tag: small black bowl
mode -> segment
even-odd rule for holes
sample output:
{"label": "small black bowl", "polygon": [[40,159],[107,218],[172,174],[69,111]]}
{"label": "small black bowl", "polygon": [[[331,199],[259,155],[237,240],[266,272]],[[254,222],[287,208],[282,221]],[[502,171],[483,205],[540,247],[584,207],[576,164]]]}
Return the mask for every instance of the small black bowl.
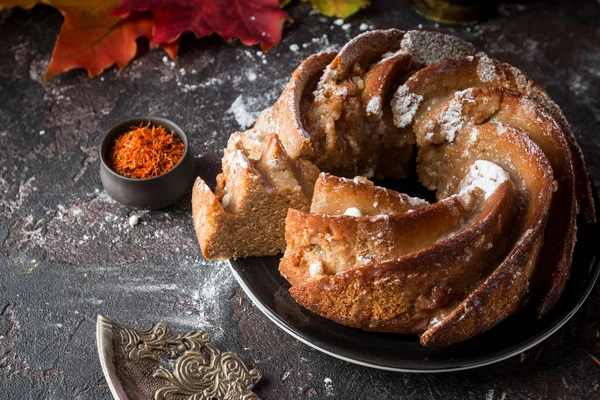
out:
{"label": "small black bowl", "polygon": [[[147,209],[159,209],[167,206],[175,202],[191,189],[195,175],[194,159],[189,149],[188,139],[181,128],[169,120],[163,118],[146,116],[128,119],[114,126],[105,134],[100,147],[100,173],[102,184],[109,195],[115,200],[122,204],[132,208]],[[131,127],[149,122],[156,126],[161,126],[177,135],[184,142],[185,148],[183,157],[171,170],[160,176],[144,179],[135,179],[122,176],[118,174],[109,166],[108,157],[109,150],[114,141],[119,135],[129,131]]]}

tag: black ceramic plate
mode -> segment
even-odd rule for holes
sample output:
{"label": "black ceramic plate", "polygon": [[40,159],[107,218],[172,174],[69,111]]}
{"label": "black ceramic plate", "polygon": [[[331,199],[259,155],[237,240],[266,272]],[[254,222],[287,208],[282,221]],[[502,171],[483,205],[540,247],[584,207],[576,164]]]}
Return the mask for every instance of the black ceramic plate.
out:
{"label": "black ceramic plate", "polygon": [[524,308],[492,329],[465,342],[442,349],[425,348],[420,344],[416,335],[386,334],[369,332],[340,325],[319,316],[299,306],[287,292],[290,286],[278,271],[279,257],[258,257],[241,259],[230,262],[234,275],[247,294],[260,309],[265,314],[282,329],[297,339],[332,356],[354,363],[375,368],[404,372],[444,372],[475,368],[494,363],[516,355],[538,344],[554,333],[572,317],[589,295],[600,272],[597,260],[599,237],[598,228],[581,223],[570,278],[558,304],[541,320],[535,319],[533,306]]}

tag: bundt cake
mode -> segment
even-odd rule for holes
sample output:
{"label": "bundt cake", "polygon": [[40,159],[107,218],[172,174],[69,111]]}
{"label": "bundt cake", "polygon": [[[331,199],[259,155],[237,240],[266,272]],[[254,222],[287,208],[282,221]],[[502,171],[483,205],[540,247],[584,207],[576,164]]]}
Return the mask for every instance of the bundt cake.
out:
{"label": "bundt cake", "polygon": [[[198,177],[193,190],[193,219],[200,246],[206,258],[229,258],[278,254],[285,249],[279,270],[291,285],[290,293],[299,304],[322,316],[345,325],[373,331],[420,334],[423,346],[445,346],[467,339],[494,326],[533,298],[540,318],[556,303],[568,279],[576,236],[577,213],[581,209],[589,222],[595,222],[594,204],[582,153],[562,112],[545,91],[513,67],[476,52],[473,46],[455,37],[432,32],[391,30],[366,32],[349,42],[339,53],[324,53],[311,56],[300,65],[275,105],[262,113],[253,128],[230,136],[215,193]],[[419,181],[438,198],[432,203],[374,185],[369,179],[404,179],[416,168]]]}

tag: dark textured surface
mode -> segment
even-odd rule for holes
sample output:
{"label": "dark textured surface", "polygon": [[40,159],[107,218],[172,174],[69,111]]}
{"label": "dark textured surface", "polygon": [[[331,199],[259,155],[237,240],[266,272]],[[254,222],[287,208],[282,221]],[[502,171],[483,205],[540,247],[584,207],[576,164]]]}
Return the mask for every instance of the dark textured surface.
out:
{"label": "dark textured surface", "polygon": [[[176,66],[158,49],[142,55],[121,73],[114,69],[91,81],[83,71],[71,71],[42,85],[41,80],[61,23],[60,14],[49,8],[0,12],[0,242],[0,398],[110,399],[97,357],[94,337],[96,313],[103,313],[125,325],[146,329],[161,319],[179,331],[205,326],[219,346],[237,352],[250,366],[259,367],[265,376],[256,389],[266,399],[326,398],[389,399],[592,399],[600,397],[600,367],[588,354],[600,355],[600,288],[596,288],[585,305],[567,326],[541,345],[513,359],[479,370],[439,375],[409,375],[372,370],[340,361],[311,349],[280,331],[247,300],[224,263],[203,261],[196,243],[190,217],[189,195],[179,203],[160,212],[134,212],[112,202],[102,190],[98,173],[97,146],[104,131],[125,117],[147,114],[169,117],[186,130],[199,163],[201,176],[213,181],[227,136],[275,99],[295,66],[310,53],[339,46],[360,32],[362,22],[377,28],[437,28],[398,2],[391,11],[381,2],[347,21],[351,26],[341,27],[323,17],[310,14],[306,4],[290,9],[296,23],[285,31],[283,43],[265,55],[235,42],[226,45],[217,37],[187,42]],[[440,29],[458,34],[496,57],[516,65],[547,89],[574,126],[596,187],[600,182],[600,8],[595,0],[562,2],[531,2],[501,6],[499,16],[481,24]],[[127,221],[131,214],[140,216],[140,224],[131,228]]]}

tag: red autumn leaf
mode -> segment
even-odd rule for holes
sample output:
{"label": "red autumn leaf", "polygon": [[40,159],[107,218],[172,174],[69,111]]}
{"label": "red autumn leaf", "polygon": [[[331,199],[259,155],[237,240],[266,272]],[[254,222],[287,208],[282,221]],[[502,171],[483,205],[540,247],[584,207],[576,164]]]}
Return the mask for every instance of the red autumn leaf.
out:
{"label": "red autumn leaf", "polygon": [[122,17],[126,17],[133,11],[151,11],[154,16],[154,30],[150,44],[159,45],[176,41],[184,32],[193,32],[198,38],[216,33],[228,41],[237,36],[245,45],[252,45],[260,43],[264,49],[268,49],[281,41],[281,33],[284,22],[290,17],[279,6],[279,0],[122,0],[120,5],[112,14]]}
{"label": "red autumn leaf", "polygon": [[[290,17],[280,9],[278,0],[124,0],[115,12],[111,13],[118,4],[120,0],[0,0],[0,8],[19,6],[25,8],[30,8],[38,4],[52,5],[64,15],[64,22],[61,28],[46,75],[47,79],[73,68],[81,67],[86,69],[90,77],[96,76],[115,63],[122,69],[134,58],[137,50],[136,39],[144,36],[150,38],[152,46],[162,46],[172,58],[176,58],[180,35],[185,32],[194,32],[198,37],[217,33],[227,40],[238,37],[247,45],[261,44],[266,50],[280,41],[283,23]],[[137,10],[150,10],[154,14],[146,13],[131,13]]]}

